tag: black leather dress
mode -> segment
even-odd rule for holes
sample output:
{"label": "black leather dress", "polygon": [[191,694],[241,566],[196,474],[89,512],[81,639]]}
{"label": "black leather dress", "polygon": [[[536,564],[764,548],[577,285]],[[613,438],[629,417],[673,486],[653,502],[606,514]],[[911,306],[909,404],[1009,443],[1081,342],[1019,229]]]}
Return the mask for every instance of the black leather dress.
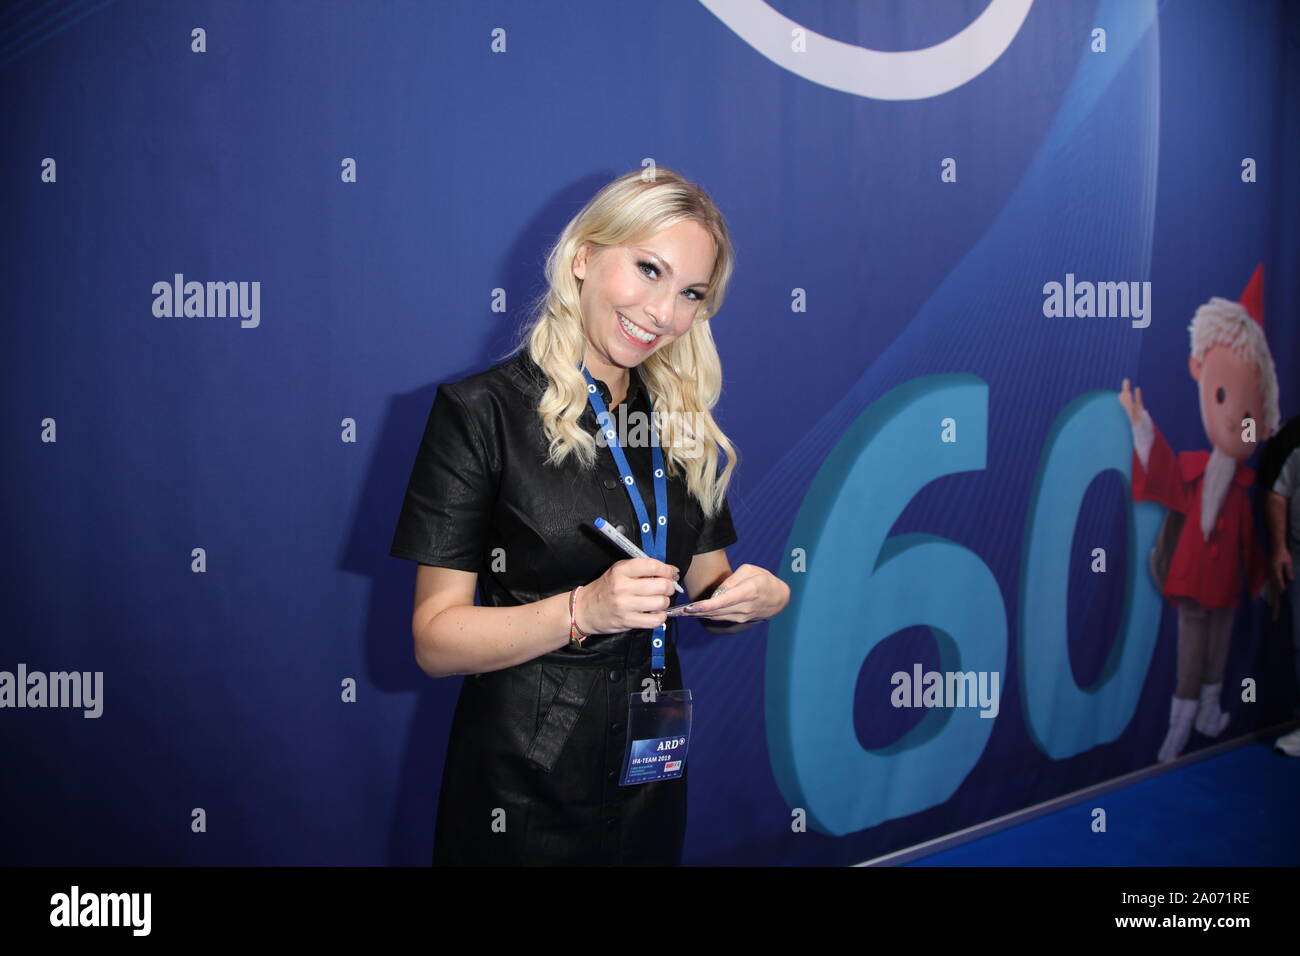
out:
{"label": "black leather dress", "polygon": [[[649,629],[589,637],[581,648],[565,647],[510,668],[463,678],[440,789],[433,858],[434,865],[679,865],[686,826],[687,777],[620,788],[629,698],[649,675]],[[610,450],[598,446],[595,470],[585,471],[571,458],[560,468],[544,464],[547,446],[535,406],[545,384],[544,374],[525,350],[490,369],[438,389],[409,482],[390,554],[425,564],[477,572],[480,605],[510,606],[537,601],[595,580],[624,556],[591,525],[597,515],[608,518],[639,544],[636,515]],[[708,520],[680,476],[668,478],[668,559],[685,577],[693,555],[724,548],[738,540],[728,506]],[[624,448],[649,514],[654,515],[650,448]],[[669,619],[664,690],[683,687],[675,637],[676,619]],[[649,412],[648,393],[635,368],[629,378],[628,411]],[[580,421],[593,434],[598,424],[589,406]],[[611,397],[606,383],[597,381],[607,406]]]}

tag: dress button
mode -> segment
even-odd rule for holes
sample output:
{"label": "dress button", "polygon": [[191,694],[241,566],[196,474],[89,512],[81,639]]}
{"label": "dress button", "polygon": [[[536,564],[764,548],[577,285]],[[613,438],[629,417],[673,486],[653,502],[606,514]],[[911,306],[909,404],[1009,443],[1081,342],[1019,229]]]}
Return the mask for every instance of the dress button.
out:
{"label": "dress button", "polygon": [[619,671],[615,670],[610,670],[608,673],[608,679],[612,682],[616,682],[621,679],[621,675]]}
{"label": "dress button", "polygon": [[606,489],[612,490],[617,488],[618,484],[617,480],[612,478],[606,478],[604,481],[604,485]]}
{"label": "dress button", "polygon": [[608,780],[613,781],[616,777],[616,772],[612,770],[608,772],[607,777]]}
{"label": "dress button", "polygon": [[615,828],[617,824],[617,819],[606,819],[605,823],[607,828],[611,829]]}
{"label": "dress button", "polygon": [[621,730],[623,726],[620,722],[615,722],[610,725],[610,730],[613,732],[617,732]]}

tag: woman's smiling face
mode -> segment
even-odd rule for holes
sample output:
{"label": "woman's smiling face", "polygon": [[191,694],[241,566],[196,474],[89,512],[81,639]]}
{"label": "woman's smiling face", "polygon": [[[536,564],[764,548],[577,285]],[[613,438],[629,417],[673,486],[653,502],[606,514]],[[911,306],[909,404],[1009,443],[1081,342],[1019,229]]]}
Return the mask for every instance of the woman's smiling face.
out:
{"label": "woman's smiling face", "polygon": [[574,258],[573,275],[580,280],[580,302],[587,341],[586,365],[598,377],[609,376],[623,382],[623,370],[639,365],[647,356],[688,332],[705,294],[716,257],[710,232],[694,220],[686,220],[627,246],[598,247],[585,244]]}

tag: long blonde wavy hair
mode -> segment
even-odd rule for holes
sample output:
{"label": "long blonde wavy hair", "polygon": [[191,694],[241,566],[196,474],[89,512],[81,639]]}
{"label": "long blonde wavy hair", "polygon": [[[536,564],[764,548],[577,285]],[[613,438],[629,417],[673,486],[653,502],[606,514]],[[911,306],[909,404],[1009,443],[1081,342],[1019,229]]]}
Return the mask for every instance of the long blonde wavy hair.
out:
{"label": "long blonde wavy hair", "polygon": [[[724,219],[704,190],[670,169],[660,166],[626,173],[601,189],[571,220],[548,252],[545,269],[548,288],[535,302],[510,356],[526,349],[549,380],[536,408],[549,443],[548,462],[557,466],[574,453],[584,468],[593,467],[598,453],[594,436],[578,425],[588,401],[587,383],[580,369],[587,345],[579,299],[580,281],[571,273],[575,256],[585,242],[598,246],[627,246],[688,219],[696,221],[708,231],[714,240],[715,265],[689,332],[648,356],[638,368],[653,402],[668,474],[682,476],[707,517],[718,512],[740,456],[711,414],[721,394],[722,369],[709,322],[724,302],[734,265],[734,253]],[[683,418],[694,422],[695,434],[689,439],[681,434]],[[678,450],[695,446],[703,450],[694,457]],[[727,456],[726,467],[718,473],[719,450]]]}

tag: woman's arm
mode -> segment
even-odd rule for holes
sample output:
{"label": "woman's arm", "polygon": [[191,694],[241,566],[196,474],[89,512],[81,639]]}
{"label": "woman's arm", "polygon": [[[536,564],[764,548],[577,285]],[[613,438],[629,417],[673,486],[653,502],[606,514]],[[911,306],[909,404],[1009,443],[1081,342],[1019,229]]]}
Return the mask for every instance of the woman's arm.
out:
{"label": "woman's arm", "polygon": [[693,555],[683,582],[689,601],[701,601],[711,594],[714,588],[729,576],[732,572],[725,550],[721,549],[710,552]]}
{"label": "woman's arm", "polygon": [[420,564],[417,571],[412,629],[416,662],[431,677],[484,673],[520,664],[562,647],[569,641],[569,591],[536,602],[510,607],[479,607],[474,604],[477,573]]}

